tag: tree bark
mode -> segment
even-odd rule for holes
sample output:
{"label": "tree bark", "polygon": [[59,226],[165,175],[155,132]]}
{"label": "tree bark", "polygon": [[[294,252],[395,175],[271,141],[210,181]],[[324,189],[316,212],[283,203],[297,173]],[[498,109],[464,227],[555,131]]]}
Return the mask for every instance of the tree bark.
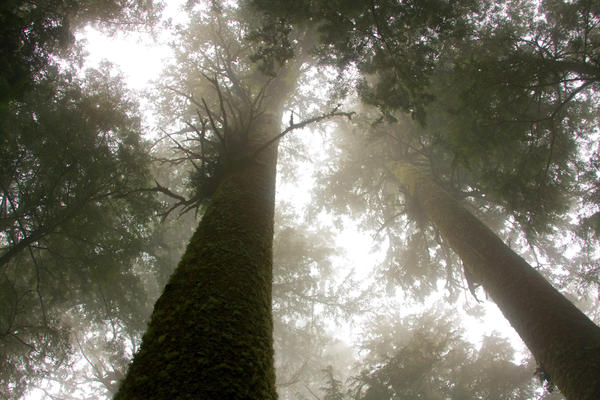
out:
{"label": "tree bark", "polygon": [[393,166],[392,173],[421,208],[426,216],[440,232],[444,239],[460,257],[471,274],[485,289],[523,340],[554,383],[569,400],[600,400],[600,329],[522,258],[505,245],[494,233],[426,175],[409,163],[401,162]]}
{"label": "tree bark", "polygon": [[[272,248],[277,147],[274,143],[252,160],[228,174],[223,180],[209,202],[204,215],[177,268],[156,304],[141,346],[115,399],[120,400],[147,399],[276,399],[273,359],[271,301],[272,269]],[[265,142],[279,133],[281,112],[266,111],[255,119],[250,134],[256,145]],[[279,93],[276,97],[284,101]]]}

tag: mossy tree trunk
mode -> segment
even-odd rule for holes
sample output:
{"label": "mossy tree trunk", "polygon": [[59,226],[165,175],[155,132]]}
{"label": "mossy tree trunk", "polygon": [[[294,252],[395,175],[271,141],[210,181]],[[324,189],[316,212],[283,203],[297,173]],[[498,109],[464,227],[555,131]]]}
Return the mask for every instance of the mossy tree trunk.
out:
{"label": "mossy tree trunk", "polygon": [[[273,359],[271,305],[273,226],[277,146],[273,143],[252,160],[230,171],[223,179],[207,206],[205,213],[178,266],[156,304],[146,334],[115,399],[119,400],[180,399],[276,399]],[[279,134],[281,117],[281,103],[273,110],[266,109],[252,123],[248,153]],[[284,100],[285,93],[276,93],[268,103],[273,105]]]}
{"label": "mossy tree trunk", "polygon": [[393,166],[393,173],[428,218],[440,232],[444,239],[460,257],[475,280],[483,286],[521,337],[541,365],[568,400],[600,400],[600,328],[554,288],[530,265],[501,241],[494,233],[426,175],[410,164],[402,162]]}

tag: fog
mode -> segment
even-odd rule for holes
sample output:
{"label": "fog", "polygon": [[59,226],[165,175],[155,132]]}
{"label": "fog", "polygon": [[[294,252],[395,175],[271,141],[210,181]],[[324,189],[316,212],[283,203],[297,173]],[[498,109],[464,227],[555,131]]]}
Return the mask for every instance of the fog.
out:
{"label": "fog", "polygon": [[600,334],[598,323],[598,105],[600,14],[590,6],[560,2],[490,5],[374,1],[370,6],[316,2],[253,1],[169,3],[167,7],[142,1],[71,8],[49,1],[54,13],[33,5],[2,11],[18,46],[9,47],[13,67],[3,72],[0,203],[0,397],[12,399],[262,398],[339,400],[350,399],[590,399],[600,393],[597,371]]}

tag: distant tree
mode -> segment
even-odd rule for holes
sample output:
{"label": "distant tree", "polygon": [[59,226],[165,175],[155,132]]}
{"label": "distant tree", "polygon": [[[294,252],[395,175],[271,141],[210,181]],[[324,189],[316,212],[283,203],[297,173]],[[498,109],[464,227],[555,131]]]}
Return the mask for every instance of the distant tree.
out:
{"label": "distant tree", "polygon": [[567,397],[593,399],[600,390],[596,378],[599,372],[596,361],[600,358],[600,328],[551,285],[534,269],[500,240],[492,231],[462,207],[448,194],[410,164],[399,164],[394,170],[394,175],[421,209],[424,214],[439,230],[442,236],[462,260],[472,282],[481,285],[492,298],[532,352],[542,367]]}
{"label": "distant tree", "polygon": [[[312,398],[333,399],[381,400],[410,398],[433,400],[464,399],[538,399],[541,387],[534,375],[535,366],[525,360],[519,364],[514,362],[515,352],[506,339],[493,335],[483,337],[479,345],[475,345],[464,338],[465,331],[460,328],[462,322],[452,310],[439,304],[423,312],[402,317],[396,314],[378,315],[365,323],[361,348],[362,357],[356,364],[357,372],[343,383],[335,374],[338,364],[322,370],[323,383],[318,393],[311,392]],[[543,398],[549,397],[551,392],[545,392]],[[559,394],[552,398],[563,399]]]}
{"label": "distant tree", "polygon": [[352,353],[339,354],[338,349],[344,345],[337,342],[326,329],[326,325],[334,321],[348,321],[366,308],[370,297],[364,293],[353,294],[357,291],[358,284],[350,275],[342,277],[337,276],[332,260],[337,251],[332,245],[334,239],[330,231],[321,227],[309,226],[306,222],[298,223],[298,217],[287,211],[285,204],[279,204],[275,222],[274,250],[273,305],[275,364],[277,375],[277,391],[280,399],[297,399],[300,393],[319,388],[322,383],[322,370],[330,364],[340,364],[339,357],[343,357],[347,367],[353,363]]}
{"label": "distant tree", "polygon": [[362,364],[362,371],[353,379],[352,386],[353,398],[366,400],[416,398],[421,399],[528,399],[532,398],[535,385],[533,381],[533,366],[525,364],[514,364],[514,351],[506,340],[496,336],[484,337],[479,349],[463,338],[464,332],[460,327],[460,321],[448,311],[433,308],[418,315],[401,318],[394,316],[383,317],[369,324],[363,346],[367,353]]}
{"label": "distant tree", "polygon": [[[598,106],[594,94],[600,80],[598,62],[599,10],[589,1],[573,2],[554,1],[534,2],[510,1],[485,3],[468,0],[449,3],[444,1],[400,2],[383,0],[366,3],[352,2],[297,2],[293,7],[276,0],[251,0],[250,3],[292,24],[303,26],[309,23],[319,32],[321,62],[344,68],[351,65],[358,69],[357,89],[364,103],[377,106],[389,121],[398,118],[397,111],[402,110],[427,128],[418,131],[422,141],[448,159],[445,174],[468,174],[472,187],[485,193],[507,209],[532,234],[547,227],[566,210],[577,168],[587,170],[593,166],[576,155],[576,150],[593,143],[591,137],[598,122]],[[542,196],[545,202],[533,202]]]}
{"label": "distant tree", "polygon": [[[507,317],[542,364],[552,351],[532,350],[541,342],[533,343],[546,335],[566,345],[588,348],[581,341],[596,341],[598,329],[593,323],[557,292],[522,258],[507,246],[485,225],[472,214],[479,216],[510,242],[513,249],[528,249],[528,245],[522,234],[516,233],[502,210],[495,209],[493,203],[463,199],[462,193],[450,183],[435,175],[437,160],[428,160],[418,153],[412,153],[412,162],[401,162],[403,172],[398,172],[391,164],[385,165],[386,154],[392,158],[397,158],[398,150],[410,142],[411,123],[395,132],[389,125],[379,123],[364,140],[365,127],[360,125],[354,130],[344,127],[336,145],[344,149],[344,156],[337,170],[324,174],[317,200],[329,208],[345,210],[347,204],[351,205],[351,212],[363,216],[362,222],[389,241],[387,257],[381,268],[381,284],[393,290],[398,286],[417,299],[423,299],[437,289],[444,280],[449,301],[456,295],[456,288],[464,287],[475,293],[481,285],[497,304],[508,303],[502,310],[515,310]],[[498,278],[505,281],[505,291],[535,282],[535,287],[517,289],[520,295],[494,295],[492,287]],[[526,338],[527,334],[523,325],[532,326],[542,323],[544,335],[536,334],[534,340]],[[544,307],[558,309],[558,304],[563,304],[564,309],[556,313],[536,311],[526,316],[526,310]],[[535,297],[544,301],[528,300],[534,305],[517,305],[537,290]],[[508,275],[510,270],[532,275],[532,279]],[[594,375],[590,363],[572,361]],[[587,328],[569,329],[564,333],[556,328],[563,326],[572,327],[580,324]],[[462,261],[462,267],[456,261],[450,251],[455,252]],[[593,357],[592,352],[586,351],[581,357]],[[401,198],[396,195],[399,187],[404,194]],[[563,318],[573,320],[568,323],[558,323]],[[566,352],[569,357],[576,357],[576,352]],[[426,188],[436,187],[436,194]],[[518,318],[528,323],[517,323]],[[548,293],[541,297],[540,290]],[[494,278],[489,275],[493,273],[499,274]],[[449,209],[451,203],[457,208]],[[528,257],[535,261],[530,252]],[[417,169],[413,163],[420,165]]]}

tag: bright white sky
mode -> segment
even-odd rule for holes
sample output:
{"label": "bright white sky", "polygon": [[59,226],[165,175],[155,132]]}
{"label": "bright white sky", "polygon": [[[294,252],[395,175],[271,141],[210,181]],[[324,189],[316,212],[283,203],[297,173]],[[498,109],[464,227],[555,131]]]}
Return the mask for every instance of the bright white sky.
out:
{"label": "bright white sky", "polygon": [[87,42],[86,49],[88,53],[86,60],[86,67],[95,67],[103,60],[107,60],[117,65],[126,77],[126,81],[131,89],[140,90],[147,88],[152,81],[160,77],[160,73],[170,54],[170,50],[167,44],[158,43],[146,35],[138,34],[131,34],[127,36],[119,35],[108,37],[98,30],[89,27],[84,30],[81,36]]}

